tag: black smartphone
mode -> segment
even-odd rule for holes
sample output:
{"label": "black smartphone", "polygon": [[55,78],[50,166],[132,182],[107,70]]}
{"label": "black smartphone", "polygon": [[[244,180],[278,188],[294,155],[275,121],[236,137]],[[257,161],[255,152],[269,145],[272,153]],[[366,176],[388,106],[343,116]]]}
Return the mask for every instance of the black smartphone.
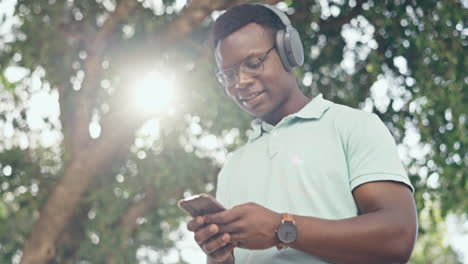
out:
{"label": "black smartphone", "polygon": [[186,198],[179,201],[178,205],[181,209],[189,214],[194,217],[209,214],[213,214],[227,210],[214,198],[211,195],[203,193]]}

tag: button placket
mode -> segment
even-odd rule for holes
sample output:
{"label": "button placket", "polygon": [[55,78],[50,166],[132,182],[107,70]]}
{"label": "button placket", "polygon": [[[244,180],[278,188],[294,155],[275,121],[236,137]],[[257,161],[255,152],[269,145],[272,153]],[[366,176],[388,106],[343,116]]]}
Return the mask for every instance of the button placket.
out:
{"label": "button placket", "polygon": [[269,141],[270,158],[273,158],[280,150],[280,144],[278,131],[274,130],[273,130],[270,136]]}

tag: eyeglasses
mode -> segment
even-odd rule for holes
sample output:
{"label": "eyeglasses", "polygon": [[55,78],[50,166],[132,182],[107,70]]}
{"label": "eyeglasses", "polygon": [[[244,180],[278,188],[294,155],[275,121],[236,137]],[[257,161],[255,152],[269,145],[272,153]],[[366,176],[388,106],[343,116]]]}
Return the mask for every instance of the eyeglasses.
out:
{"label": "eyeglasses", "polygon": [[237,81],[239,72],[241,72],[249,76],[254,77],[260,75],[263,71],[264,67],[264,63],[263,63],[270,51],[274,49],[274,45],[273,47],[269,49],[269,50],[259,57],[251,57],[246,59],[236,66],[228,68],[223,70],[219,70],[216,75],[218,81],[225,87],[230,87],[234,85]]}

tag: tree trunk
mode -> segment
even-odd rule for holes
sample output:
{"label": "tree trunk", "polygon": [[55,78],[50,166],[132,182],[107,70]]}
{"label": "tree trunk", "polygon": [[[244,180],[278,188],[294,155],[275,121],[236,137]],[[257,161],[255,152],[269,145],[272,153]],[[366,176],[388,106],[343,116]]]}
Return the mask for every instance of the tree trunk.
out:
{"label": "tree trunk", "polygon": [[[109,120],[109,124],[121,124],[117,129],[102,127],[108,132],[99,139],[95,145],[90,145],[88,140],[82,140],[88,137],[88,128],[90,117],[90,105],[88,93],[93,93],[94,85],[98,81],[91,79],[87,80],[88,76],[97,78],[95,73],[88,75],[88,71],[93,69],[92,63],[87,65],[90,69],[85,69],[86,73],[81,93],[77,98],[78,102],[72,126],[73,128],[72,139],[66,137],[65,141],[74,141],[71,145],[73,154],[70,161],[66,165],[64,175],[51,194],[40,212],[40,217],[34,225],[31,234],[25,244],[20,264],[46,264],[55,256],[56,244],[61,234],[79,205],[83,195],[87,190],[95,177],[105,171],[114,159],[123,152],[127,152],[134,140],[133,132],[142,124],[144,120],[132,120],[132,124],[122,124],[120,116],[116,114]],[[143,47],[161,47],[167,47],[183,38],[188,34],[209,15],[215,10],[221,10],[237,4],[247,2],[246,0],[213,0],[207,1],[193,0],[190,6],[186,8],[182,14],[168,26],[166,31],[159,34],[168,38],[158,38],[156,43],[152,41]],[[124,10],[114,13],[120,19],[109,21],[109,27],[103,27],[104,32],[97,35],[95,40],[105,41],[111,33],[111,29],[116,30],[118,21],[125,20],[129,13]],[[128,1],[120,1],[128,8],[134,6]],[[279,0],[264,1],[273,4],[279,2]],[[91,52],[89,56],[101,55]],[[96,63],[99,59],[93,58],[91,60]],[[100,45],[100,43],[93,43],[93,45]]]}

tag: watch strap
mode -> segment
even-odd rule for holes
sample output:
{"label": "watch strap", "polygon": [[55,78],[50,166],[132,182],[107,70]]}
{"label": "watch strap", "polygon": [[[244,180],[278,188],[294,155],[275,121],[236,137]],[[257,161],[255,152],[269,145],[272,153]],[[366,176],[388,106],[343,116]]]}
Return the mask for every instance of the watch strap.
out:
{"label": "watch strap", "polygon": [[[294,224],[295,224],[295,222],[293,218],[293,216],[288,213],[282,213],[282,218],[281,223],[280,225],[286,222],[288,222]],[[288,244],[283,243],[280,241],[278,241],[278,244],[276,246],[278,250],[280,250],[289,247]],[[278,230],[279,229],[276,229],[276,233]]]}
{"label": "watch strap", "polygon": [[291,215],[288,213],[282,213],[282,223],[287,222],[289,222],[295,224],[295,222],[292,216],[293,215]]}

